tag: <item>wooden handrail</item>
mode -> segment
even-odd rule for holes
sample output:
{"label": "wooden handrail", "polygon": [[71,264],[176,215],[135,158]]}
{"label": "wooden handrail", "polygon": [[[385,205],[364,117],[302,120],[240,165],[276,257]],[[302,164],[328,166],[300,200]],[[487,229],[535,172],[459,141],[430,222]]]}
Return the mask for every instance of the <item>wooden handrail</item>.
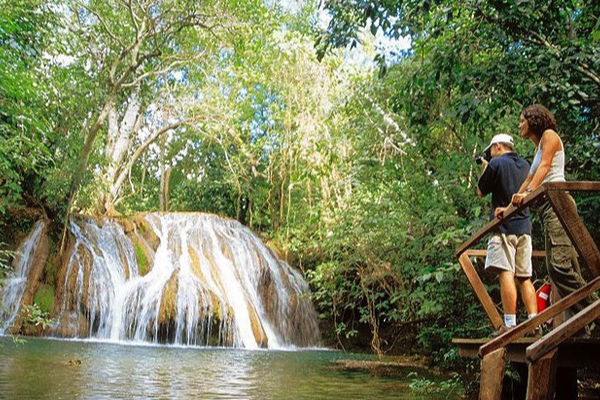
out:
{"label": "wooden handrail", "polygon": [[[465,251],[464,250],[464,255],[468,256],[479,257],[486,257],[487,255],[487,250],[481,249],[470,249]],[[543,250],[533,250],[532,253],[532,257],[545,257],[547,253]]]}
{"label": "wooden handrail", "polygon": [[524,198],[522,203],[518,206],[509,205],[502,219],[495,219],[490,221],[480,229],[457,249],[455,255],[457,258],[463,253],[475,245],[486,235],[501,225],[515,213],[520,210],[533,204],[540,200],[545,193],[545,184],[537,188]]}
{"label": "wooden handrail", "polygon": [[590,192],[600,191],[600,182],[592,181],[571,181],[567,182],[549,182],[541,185],[524,198],[522,203],[517,207],[510,205],[507,209],[503,218],[490,221],[483,227],[479,230],[458,248],[455,254],[457,258],[465,251],[469,249],[479,242],[484,236],[492,231],[504,222],[515,213],[525,207],[530,206],[543,199],[541,196],[545,196],[547,192],[563,192],[567,191]]}

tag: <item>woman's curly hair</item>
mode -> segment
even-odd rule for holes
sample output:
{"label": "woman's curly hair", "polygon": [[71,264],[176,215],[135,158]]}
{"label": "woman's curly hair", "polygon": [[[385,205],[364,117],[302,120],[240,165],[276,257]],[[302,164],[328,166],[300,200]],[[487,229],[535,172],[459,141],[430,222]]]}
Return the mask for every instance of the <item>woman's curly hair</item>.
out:
{"label": "woman's curly hair", "polygon": [[552,113],[545,107],[539,104],[534,104],[523,109],[522,114],[527,121],[529,130],[540,138],[545,131],[550,129],[556,131],[557,129],[557,125],[556,120]]}

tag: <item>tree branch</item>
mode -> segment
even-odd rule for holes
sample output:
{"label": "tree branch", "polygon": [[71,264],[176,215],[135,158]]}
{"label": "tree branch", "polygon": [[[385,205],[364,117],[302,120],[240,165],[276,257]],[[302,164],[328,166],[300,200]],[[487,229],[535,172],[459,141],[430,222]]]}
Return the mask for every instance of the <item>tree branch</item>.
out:
{"label": "tree branch", "polygon": [[[561,48],[553,43],[536,31],[526,29],[513,22],[506,21],[496,18],[494,18],[484,13],[481,9],[477,9],[476,14],[492,24],[496,24],[505,29],[507,33],[517,39],[521,39],[539,46],[547,48],[561,54]],[[576,71],[589,78],[600,87],[600,76],[592,70],[587,65],[579,63],[580,64],[570,64]],[[570,36],[569,40],[573,40]]]}
{"label": "tree branch", "polygon": [[138,147],[129,160],[119,175],[117,179],[111,186],[111,193],[114,199],[116,199],[118,192],[128,175],[128,172],[150,144],[154,143],[157,139],[159,137],[169,131],[177,128],[181,126],[185,121],[178,121],[178,122],[167,125],[163,127],[155,132],[143,143]]}
{"label": "tree branch", "polygon": [[78,1],[75,3],[89,12],[97,18],[99,22],[103,27],[106,32],[111,39],[120,44],[121,47],[124,47],[124,43],[113,33],[104,20],[98,13],[86,5]]}

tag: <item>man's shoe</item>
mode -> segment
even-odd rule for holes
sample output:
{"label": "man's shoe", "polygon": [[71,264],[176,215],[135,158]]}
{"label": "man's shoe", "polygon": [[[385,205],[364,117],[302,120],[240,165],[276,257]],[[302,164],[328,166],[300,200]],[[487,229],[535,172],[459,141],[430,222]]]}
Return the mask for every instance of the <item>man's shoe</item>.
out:
{"label": "man's shoe", "polygon": [[597,325],[587,325],[574,334],[573,337],[584,339],[596,339],[600,338],[600,330]]}
{"label": "man's shoe", "polygon": [[509,328],[504,325],[501,326],[489,335],[490,338],[495,338],[509,331],[512,328]]}

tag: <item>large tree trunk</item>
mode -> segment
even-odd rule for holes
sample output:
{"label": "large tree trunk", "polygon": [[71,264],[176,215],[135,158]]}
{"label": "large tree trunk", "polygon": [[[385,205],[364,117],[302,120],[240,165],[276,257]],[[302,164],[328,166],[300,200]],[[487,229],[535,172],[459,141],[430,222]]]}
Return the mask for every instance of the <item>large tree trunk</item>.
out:
{"label": "large tree trunk", "polygon": [[166,212],[169,211],[169,192],[170,178],[172,170],[172,167],[167,167],[161,175],[160,186],[160,211]]}
{"label": "large tree trunk", "polygon": [[85,145],[76,170],[74,172],[69,191],[69,197],[63,229],[59,254],[62,254],[65,244],[68,223],[72,208],[82,180],[88,166],[89,157],[92,151],[95,140],[107,117],[110,110],[114,104],[114,95],[110,95],[94,124],[90,129],[86,137]]}
{"label": "large tree trunk", "polygon": [[102,186],[107,188],[100,198],[99,211],[108,215],[116,215],[115,202],[118,198],[121,188],[114,185],[122,171],[127,166],[123,164],[133,145],[135,136],[139,132],[146,109],[141,104],[139,100],[139,90],[135,90],[131,95],[125,109],[122,119],[119,122],[119,117],[117,111],[114,106],[109,109],[108,116],[108,124],[106,150],[106,156],[108,163],[106,170],[102,177]]}

